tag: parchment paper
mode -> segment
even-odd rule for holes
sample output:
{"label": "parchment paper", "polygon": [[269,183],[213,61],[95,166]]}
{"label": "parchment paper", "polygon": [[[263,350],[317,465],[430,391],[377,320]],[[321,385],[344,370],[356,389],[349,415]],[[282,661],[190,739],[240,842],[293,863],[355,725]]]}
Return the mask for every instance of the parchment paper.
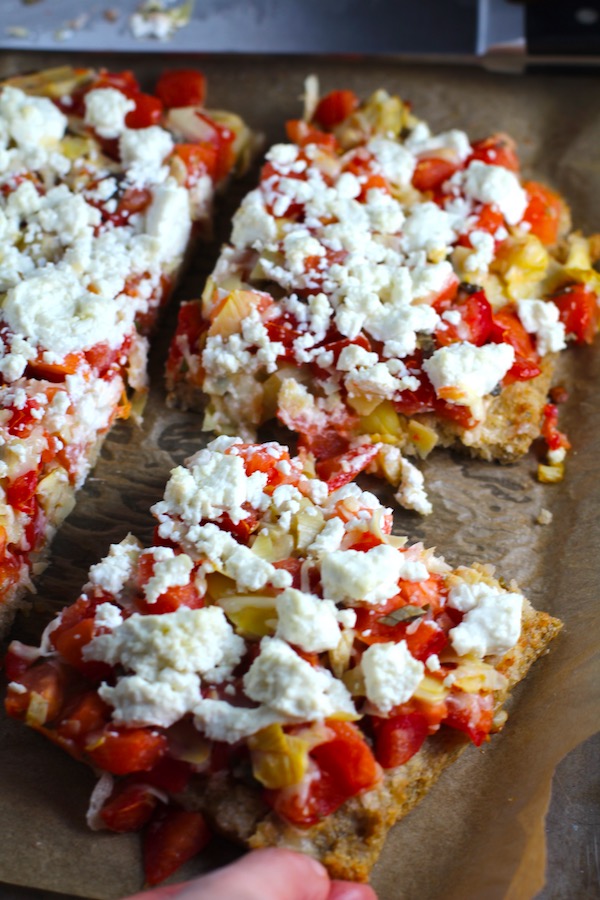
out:
{"label": "parchment paper", "polygon": [[[506,468],[435,451],[423,466],[435,512],[428,520],[398,509],[395,530],[435,546],[454,564],[479,560],[494,563],[505,578],[516,578],[535,605],[563,618],[564,632],[513,695],[506,730],[479,751],[471,747],[410,816],[394,828],[371,880],[381,900],[497,900],[525,900],[534,896],[544,882],[544,819],[554,767],[569,750],[600,728],[598,685],[600,672],[598,590],[600,532],[597,454],[600,435],[600,405],[596,390],[600,373],[600,348],[583,348],[565,353],[563,381],[572,395],[562,421],[574,445],[563,484],[546,487],[535,482],[535,453]],[[597,104],[598,80],[584,76],[500,76],[471,68],[420,66],[395,63],[298,59],[192,59],[176,63],[201,65],[209,77],[211,104],[241,110],[253,126],[265,132],[268,143],[283,137],[282,121],[299,113],[303,79],[310,71],[320,74],[323,90],[346,86],[364,95],[382,85],[413,100],[415,110],[438,130],[462,126],[473,138],[503,129],[518,139],[525,173],[555,185],[571,200],[575,222],[587,233],[600,226],[600,111]],[[88,832],[83,820],[94,776],[50,744],[14,722],[0,724],[0,882],[111,900],[139,890],[141,877],[138,837]],[[142,430],[123,422],[113,430],[73,513],[54,544],[54,563],[39,582],[33,615],[20,617],[14,634],[30,639],[36,637],[51,611],[75,599],[91,565],[130,530],[147,540],[152,532],[149,506],[160,497],[171,466],[196,450],[204,441],[197,416],[165,409],[161,371],[174,319],[171,313],[161,327],[151,360],[153,386]],[[0,58],[0,76],[74,59],[37,53]],[[236,851],[216,841],[180,874],[182,878],[221,862]],[[179,295],[193,296],[215,257],[218,243],[206,249]],[[254,181],[249,177],[223,205],[217,234],[225,237],[231,209]],[[174,62],[162,57],[159,64],[149,58],[134,61],[142,76]],[[554,522],[544,527],[535,523],[542,507],[552,510]],[[124,68],[132,61],[106,58],[97,63]],[[584,896],[549,892],[548,898]]]}

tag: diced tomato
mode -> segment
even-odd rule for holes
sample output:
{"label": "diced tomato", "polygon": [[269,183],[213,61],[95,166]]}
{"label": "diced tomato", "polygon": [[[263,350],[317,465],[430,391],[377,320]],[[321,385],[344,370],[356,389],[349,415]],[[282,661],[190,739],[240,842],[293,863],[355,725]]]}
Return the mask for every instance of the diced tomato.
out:
{"label": "diced tomato", "polygon": [[211,835],[203,816],[199,813],[175,807],[171,807],[166,810],[162,810],[149,825],[144,837],[144,867],[146,884],[153,886],[163,881],[172,874],[184,863],[199,853],[209,842]]}
{"label": "diced tomato", "polygon": [[[159,595],[154,602],[149,602],[142,596],[136,597],[136,607],[142,614],[153,614],[160,615],[176,611],[179,607],[184,606],[193,609],[203,608],[204,604],[204,597],[193,582],[193,576],[191,576],[190,582],[184,585],[172,585]],[[138,567],[138,582],[141,587],[145,586],[153,576],[155,564],[154,556],[150,553],[145,553],[140,556]]]}
{"label": "diced tomato", "polygon": [[213,181],[216,176],[219,152],[216,145],[208,144],[188,144],[182,143],[176,145],[173,152],[184,164],[187,172],[186,187],[192,187],[206,173]]}
{"label": "diced tomato", "polygon": [[572,447],[566,435],[558,429],[558,408],[556,404],[549,403],[544,406],[541,432],[550,450],[555,450],[563,448],[567,450]]}
{"label": "diced tomato", "polygon": [[93,681],[99,681],[107,677],[111,670],[107,664],[99,661],[85,661],[82,655],[83,649],[94,637],[95,629],[95,622],[93,618],[86,618],[68,628],[61,627],[51,634],[51,641],[58,652],[64,660]]}
{"label": "diced tomato", "polygon": [[325,129],[331,129],[340,124],[358,108],[359,104],[359,99],[353,91],[349,90],[334,90],[321,99],[316,108],[314,115],[314,120]]}
{"label": "diced tomato", "polygon": [[491,336],[493,325],[492,309],[482,289],[474,292],[459,291],[456,301],[446,308],[455,311],[460,314],[460,321],[455,323],[444,320],[444,328],[438,327],[435,333],[437,343],[442,347],[458,341],[467,341],[478,346],[485,344]]}
{"label": "diced tomato", "polygon": [[320,479],[327,482],[328,489],[330,493],[347,484],[351,481],[361,472],[365,470],[377,455],[379,451],[379,444],[364,444],[351,449],[340,455],[317,462],[316,467],[317,474]]}
{"label": "diced tomato", "polygon": [[316,459],[323,460],[339,455],[347,451],[349,446],[349,440],[342,434],[332,429],[320,432],[315,430],[306,431],[302,431],[291,423],[286,421],[286,417],[277,413],[284,423],[293,430],[300,432],[299,437],[298,446],[313,454]]}
{"label": "diced tomato", "polygon": [[6,489],[6,503],[14,509],[31,516],[34,513],[36,506],[35,492],[38,484],[38,474],[36,470],[31,470],[18,477],[9,484]]}
{"label": "diced tomato", "polygon": [[495,236],[499,229],[504,227],[504,217],[499,209],[489,204],[484,204],[476,215],[475,221],[470,224],[467,231],[462,233],[457,242],[460,246],[473,247],[470,236],[473,231],[482,231],[494,236],[495,247],[501,242],[497,240]]}
{"label": "diced tomato", "polygon": [[[203,319],[200,304],[195,302],[182,303],[179,311],[176,335],[170,346],[167,368],[168,373],[177,373],[181,367],[186,367],[184,347],[192,354],[198,352],[201,335],[208,329],[208,323]],[[182,346],[181,338],[186,338]]]}
{"label": "diced tomato", "polygon": [[314,748],[310,755],[318,768],[308,785],[300,785],[297,789],[269,790],[265,792],[265,798],[278,814],[295,825],[305,827],[315,824],[336,810],[348,799],[361,791],[373,786],[380,779],[380,772],[372,752],[359,729],[350,723],[329,720],[326,724],[335,734],[333,739]]}
{"label": "diced tomato", "polygon": [[138,831],[149,821],[156,807],[158,801],[155,794],[143,785],[132,783],[126,783],[119,786],[116,791],[107,801],[100,812],[100,817],[108,829],[114,832],[121,833]]}
{"label": "diced tomato", "polygon": [[354,541],[349,549],[359,552],[367,552],[371,549],[382,544],[384,542],[380,538],[368,530],[367,532],[362,532],[361,537]]}
{"label": "diced tomato", "polygon": [[43,380],[53,383],[62,383],[67,375],[75,374],[82,359],[81,353],[69,353],[59,362],[49,363],[44,361],[42,353],[37,359],[27,364],[26,373],[27,377]]}
{"label": "diced tomato", "polygon": [[480,746],[487,737],[492,727],[494,711],[494,703],[492,694],[476,694],[460,692],[452,692],[446,699],[448,714],[443,723],[467,734],[471,740],[476,746]]}
{"label": "diced tomato", "polygon": [[330,351],[333,355],[333,364],[337,365],[338,360],[340,355],[345,348],[355,345],[369,352],[373,349],[370,341],[363,333],[359,333],[354,339],[343,338],[332,340],[327,340],[324,344],[324,350]]}
{"label": "diced tomato", "polygon": [[235,133],[226,126],[219,124],[204,113],[196,112],[195,117],[207,126],[207,131],[213,135],[206,141],[206,145],[213,146],[216,150],[216,160],[214,166],[214,170],[209,173],[214,180],[218,182],[229,174],[235,162],[235,154],[233,146],[235,139]]}
{"label": "diced tomato", "polygon": [[7,427],[10,434],[19,437],[26,438],[30,436],[33,429],[39,422],[39,418],[34,417],[34,413],[40,410],[40,404],[34,399],[27,399],[21,408],[15,407],[11,409],[11,414],[7,423]]}
{"label": "diced tomato", "polygon": [[152,200],[152,194],[149,189],[141,187],[129,187],[121,196],[118,202],[116,210],[112,213],[108,214],[104,214],[104,220],[110,222],[116,227],[128,224],[130,217],[135,214],[143,212],[150,204]]}
{"label": "diced tomato", "polygon": [[257,513],[248,508],[246,517],[234,523],[228,514],[224,513],[220,516],[219,523],[219,528],[232,534],[239,543],[247,544],[251,535],[258,527],[260,519]]}
{"label": "diced tomato", "polygon": [[125,125],[131,129],[139,129],[157,125],[161,122],[163,111],[163,105],[160,99],[149,94],[140,93],[135,96],[135,109],[129,111],[125,118]]}
{"label": "diced tomato", "polygon": [[328,151],[334,152],[337,148],[337,140],[333,134],[324,132],[317,128],[300,119],[288,120],[286,123],[286,132],[288,139],[301,147],[311,144],[317,145]]}
{"label": "diced tomato", "polygon": [[12,641],[9,646],[3,661],[3,667],[7,682],[14,681],[20,681],[23,674],[32,665],[32,661],[27,655],[22,652],[23,645],[18,641]]}
{"label": "diced tomato", "polygon": [[436,612],[440,610],[445,603],[445,599],[447,595],[447,589],[445,586],[443,576],[435,574],[430,574],[427,580],[416,582],[412,582],[401,579],[399,582],[399,592],[405,603],[415,606],[423,607],[428,607],[431,611]]}
{"label": "diced tomato", "polygon": [[42,721],[35,720],[32,724],[41,725],[56,719],[60,712],[65,700],[65,689],[66,681],[63,669],[53,661],[43,661],[28,668],[18,680],[18,684],[26,690],[19,692],[9,688],[5,702],[5,709],[9,716],[18,719],[26,719],[32,699],[36,694],[46,705],[46,710]]}
{"label": "diced tomato", "polygon": [[520,166],[518,157],[516,151],[516,145],[513,139],[504,133],[498,133],[476,142],[472,146],[472,152],[467,161],[467,165],[473,160],[478,160],[491,165],[501,166],[517,173]]}
{"label": "diced tomato", "polygon": [[523,381],[531,379],[540,374],[541,370],[539,363],[540,359],[535,347],[533,338],[528,334],[514,310],[508,306],[494,313],[491,341],[497,343],[505,342],[514,347],[516,360],[504,379],[505,385],[514,381]]}
{"label": "diced tomato", "polygon": [[522,221],[530,224],[530,233],[538,237],[541,242],[546,245],[553,245],[557,242],[563,204],[559,195],[542,184],[534,181],[524,182],[523,186],[528,196],[528,203]]}
{"label": "diced tomato", "polygon": [[203,74],[196,70],[177,69],[163,72],[158,80],[155,91],[156,95],[162,102],[167,109],[188,106],[203,106],[206,92],[206,81]]}
{"label": "diced tomato", "polygon": [[301,578],[300,571],[302,567],[303,561],[295,558],[290,558],[282,560],[276,561],[273,564],[274,568],[278,569],[282,569],[290,573],[292,577],[292,587],[299,589],[301,584]]}
{"label": "diced tomato", "polygon": [[73,742],[78,748],[83,749],[90,733],[101,731],[110,719],[110,708],[99,696],[96,691],[89,691],[69,701],[56,727],[57,734],[65,740]]}
{"label": "diced tomato", "polygon": [[361,203],[367,200],[369,191],[374,189],[381,190],[387,193],[391,193],[391,187],[389,181],[379,172],[375,171],[374,167],[377,165],[372,154],[368,153],[364,148],[360,148],[353,155],[344,165],[344,170],[353,174],[358,178],[361,186],[361,192],[357,198]]}
{"label": "diced tomato", "polygon": [[124,729],[109,725],[85,746],[86,753],[95,765],[115,775],[124,775],[152,769],[167,750],[167,741],[164,735],[146,728],[134,728]]}
{"label": "diced tomato", "polygon": [[129,97],[133,97],[141,91],[140,87],[135,75],[131,70],[126,70],[119,72],[111,72],[105,69],[101,69],[97,78],[88,90],[111,87],[119,91]]}
{"label": "diced tomato", "polygon": [[412,178],[412,185],[418,190],[422,192],[434,191],[440,188],[442,184],[446,181],[459,169],[459,165],[446,159],[430,157],[418,160]]}
{"label": "diced tomato", "polygon": [[560,321],[564,324],[567,335],[572,335],[577,343],[591,344],[600,326],[600,310],[599,299],[595,292],[589,289],[584,284],[573,284],[567,286],[551,297],[552,301],[558,306]]}
{"label": "diced tomato", "polygon": [[419,713],[409,713],[409,714],[394,716],[388,719],[373,718],[375,738],[375,756],[380,765],[385,769],[395,768],[405,763],[418,752],[429,733],[429,727],[426,717]]}
{"label": "diced tomato", "polygon": [[189,763],[167,756],[161,758],[153,769],[143,774],[143,783],[171,793],[178,793],[185,789],[192,773],[192,769]]}
{"label": "diced tomato", "polygon": [[85,357],[88,363],[95,371],[100,378],[106,375],[110,368],[116,364],[126,351],[126,347],[122,346],[118,348],[111,348],[107,342],[102,342],[93,346],[85,351]]}

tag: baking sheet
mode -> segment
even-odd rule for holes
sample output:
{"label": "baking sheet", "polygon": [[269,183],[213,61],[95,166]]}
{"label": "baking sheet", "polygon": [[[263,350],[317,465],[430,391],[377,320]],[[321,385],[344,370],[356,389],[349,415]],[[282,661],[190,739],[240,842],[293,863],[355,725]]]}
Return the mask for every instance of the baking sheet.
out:
{"label": "baking sheet", "polygon": [[[563,381],[572,395],[562,421],[573,443],[564,484],[546,487],[535,482],[535,454],[505,468],[437,451],[423,464],[435,513],[428,520],[398,509],[395,530],[437,547],[454,564],[479,559],[496,564],[503,577],[516,579],[535,605],[563,618],[566,629],[514,694],[507,729],[479,751],[471,747],[408,818],[394,828],[371,880],[381,900],[402,900],[532,898],[544,880],[544,819],[553,771],[564,754],[600,728],[599,577],[599,488],[597,462],[600,410],[596,389],[600,372],[599,348],[583,348],[565,353]],[[283,137],[282,121],[299,113],[303,77],[317,71],[324,90],[348,86],[363,95],[382,85],[411,99],[417,112],[437,130],[462,126],[475,138],[503,128],[519,141],[524,171],[560,188],[571,201],[575,222],[587,232],[598,226],[600,191],[598,81],[589,77],[533,76],[518,79],[469,68],[419,67],[388,63],[299,59],[194,59],[208,74],[211,104],[237,109],[272,142]],[[88,833],[83,820],[93,780],[90,772],[17,723],[3,723],[0,735],[0,832],[3,836],[0,881],[106,900],[133,893],[142,884],[137,837]],[[173,319],[168,317],[157,337],[151,363],[153,386],[142,430],[123,422],[108,436],[97,467],[54,545],[54,563],[40,582],[33,615],[19,619],[18,635],[37,634],[48,612],[76,599],[88,567],[129,530],[148,540],[153,529],[148,507],[160,497],[171,466],[198,448],[203,440],[196,415],[165,409],[161,371]],[[0,76],[65,61],[57,55],[4,55],[0,60]],[[182,878],[220,861],[235,851],[215,841],[200,858],[185,867]],[[206,250],[180,293],[191,297],[215,256],[217,244]],[[136,60],[136,70],[148,76],[169,63],[165,58]],[[220,216],[220,235],[224,235],[236,197],[231,195]],[[542,506],[555,516],[549,527],[535,524]],[[131,59],[103,59],[112,68],[130,66]],[[551,893],[549,897],[584,895]]]}

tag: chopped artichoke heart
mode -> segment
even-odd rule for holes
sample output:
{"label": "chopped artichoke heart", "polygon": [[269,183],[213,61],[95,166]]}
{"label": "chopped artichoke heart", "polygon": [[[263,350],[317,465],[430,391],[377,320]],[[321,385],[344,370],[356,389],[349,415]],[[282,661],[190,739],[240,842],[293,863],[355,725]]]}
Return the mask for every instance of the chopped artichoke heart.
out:
{"label": "chopped artichoke heart", "polygon": [[207,591],[210,598],[214,601],[219,601],[225,597],[230,597],[236,593],[236,584],[235,580],[227,577],[220,573],[217,572],[206,575]]}
{"label": "chopped artichoke heart", "polygon": [[539,482],[549,484],[554,483],[558,483],[562,481],[564,477],[564,464],[561,462],[550,465],[540,464],[538,466],[537,475]]}
{"label": "chopped artichoke heart", "polygon": [[221,599],[218,604],[235,627],[237,632],[243,635],[249,635],[261,637],[273,635],[277,624],[277,616],[274,597],[256,594],[257,595],[248,594]]}
{"label": "chopped artichoke heart", "polygon": [[438,437],[435,431],[429,427],[411,418],[408,422],[408,436],[410,441],[417,453],[422,458],[426,458],[434,448],[438,441]]}
{"label": "chopped artichoke heart", "polygon": [[48,517],[52,518],[58,526],[73,510],[75,503],[74,491],[69,481],[67,473],[61,468],[57,468],[44,477],[37,486],[37,494],[42,508]]}
{"label": "chopped artichoke heart", "polygon": [[262,532],[257,534],[251,546],[252,552],[257,556],[269,562],[275,562],[280,560],[289,558],[292,554],[294,549],[294,539],[291,535],[276,528],[271,528],[266,534]]}
{"label": "chopped artichoke heart", "polygon": [[348,392],[347,403],[362,417],[367,417],[377,408],[380,403],[380,397],[376,395],[370,395]]}
{"label": "chopped artichoke heart", "polygon": [[228,296],[212,322],[208,332],[208,336],[220,336],[225,339],[241,331],[241,324],[258,305],[259,295],[252,291],[233,290]]}
{"label": "chopped artichoke heart", "polygon": [[60,152],[67,158],[72,161],[85,159],[97,155],[96,149],[91,139],[84,136],[66,135],[60,142]]}
{"label": "chopped artichoke heart", "polygon": [[26,715],[26,724],[30,727],[42,726],[46,721],[49,705],[47,700],[37,692],[32,691]]}
{"label": "chopped artichoke heart", "polygon": [[294,518],[293,525],[295,536],[295,542],[297,550],[304,550],[313,542],[324,526],[324,517],[322,512],[313,504],[307,498],[303,498],[300,509]]}
{"label": "chopped artichoke heart", "polygon": [[499,249],[497,257],[490,267],[492,271],[499,272],[503,277],[508,289],[509,294],[515,299],[529,296],[535,296],[534,285],[543,278],[547,270],[549,262],[549,255],[541,241],[533,234],[511,238]]}
{"label": "chopped artichoke heart", "polygon": [[413,696],[420,701],[431,704],[436,704],[442,702],[450,691],[443,685],[442,681],[429,675],[425,675],[419,684]]}
{"label": "chopped artichoke heart", "polygon": [[267,788],[276,789],[292,786],[301,782],[307,770],[309,743],[296,736],[285,734],[280,724],[273,724],[263,729],[248,739],[248,743],[251,753],[253,776]]}
{"label": "chopped artichoke heart", "polygon": [[390,400],[383,400],[369,413],[361,417],[359,428],[361,433],[396,438],[400,438],[403,432],[399,416]]}
{"label": "chopped artichoke heart", "polygon": [[453,672],[452,685],[467,693],[476,693],[482,691],[492,691],[505,689],[507,685],[507,679],[492,666],[482,661],[464,659]]}
{"label": "chopped artichoke heart", "polygon": [[341,679],[352,696],[366,696],[366,690],[364,674],[360,666],[356,666],[355,668],[349,669],[342,674]]}
{"label": "chopped artichoke heart", "polygon": [[592,264],[589,241],[581,233],[576,233],[569,236],[568,241],[568,252],[565,264],[565,269],[578,269],[587,270],[591,269]]}

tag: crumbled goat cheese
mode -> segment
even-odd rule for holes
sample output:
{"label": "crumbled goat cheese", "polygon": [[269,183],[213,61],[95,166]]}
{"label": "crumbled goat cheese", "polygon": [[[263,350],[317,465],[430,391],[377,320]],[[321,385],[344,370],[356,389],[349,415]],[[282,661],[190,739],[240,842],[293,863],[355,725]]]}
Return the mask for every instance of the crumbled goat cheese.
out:
{"label": "crumbled goat cheese", "polygon": [[192,225],[188,190],[169,179],[164,185],[160,185],[154,188],[152,200],[146,214],[146,230],[149,235],[157,239],[160,249],[159,257],[161,261],[177,261],[183,254],[189,241]]}
{"label": "crumbled goat cheese", "polygon": [[337,608],[333,602],[292,588],[288,589],[278,596],[276,602],[278,621],[275,636],[299,647],[307,652],[321,652],[335,648],[339,642],[341,634],[337,618]]}
{"label": "crumbled goat cheese", "polygon": [[91,567],[89,573],[89,580],[91,585],[98,587],[113,595],[118,596],[135,571],[141,551],[141,543],[130,533],[124,540],[117,544],[112,544],[106,557],[100,562]]}
{"label": "crumbled goat cheese", "polygon": [[337,602],[346,602],[352,605],[355,601],[377,604],[390,598],[398,592],[398,582],[402,565],[402,557],[397,550],[387,545],[379,545],[365,552],[350,550],[336,550],[321,560],[321,574],[324,596]]}
{"label": "crumbled goat cheese", "polygon": [[164,547],[156,547],[144,552],[154,558],[153,574],[144,586],[144,594],[147,602],[151,604],[157,602],[158,598],[171,587],[182,586],[188,583],[193,566],[193,562],[189,556],[183,553],[176,555],[172,548]]}
{"label": "crumbled goat cheese", "polygon": [[521,594],[505,591],[498,587],[492,587],[484,583],[469,584],[465,582],[450,589],[447,602],[448,606],[465,613],[462,622],[448,633],[454,649],[461,656],[470,653],[480,657],[505,653],[517,643],[520,634],[523,599]]}
{"label": "crumbled goat cheese", "polygon": [[422,662],[414,658],[408,649],[406,641],[372,644],[364,653],[361,660],[361,665],[364,675],[367,698],[383,713],[388,713],[396,706],[409,700],[413,695],[425,673],[425,667]]}
{"label": "crumbled goat cheese", "polygon": [[420,470],[410,462],[404,458],[400,458],[400,482],[395,497],[399,504],[406,508],[414,510],[422,515],[429,515],[432,511],[432,506],[428,498],[424,485],[424,477]]}
{"label": "crumbled goat cheese", "polygon": [[490,264],[494,260],[495,246],[494,238],[489,233],[479,230],[474,230],[469,233],[470,242],[474,252],[470,253],[464,263],[464,267],[467,272],[487,272]]}
{"label": "crumbled goat cheese", "polygon": [[101,138],[112,139],[119,137],[125,129],[125,118],[127,113],[135,109],[135,102],[127,97],[120,91],[110,87],[91,90],[84,96],[85,110],[84,123],[93,128]]}
{"label": "crumbled goat cheese", "polygon": [[468,137],[465,132],[455,129],[432,136],[427,123],[419,122],[405,140],[404,146],[414,154],[420,157],[439,156],[441,150],[450,155],[456,162],[463,162],[468,158],[472,151]]}
{"label": "crumbled goat cheese", "polygon": [[243,679],[245,691],[248,697],[281,713],[301,721],[321,720],[340,713],[355,714],[355,709],[350,694],[342,682],[334,677],[328,670],[314,667],[303,659],[286,643],[278,638],[262,638],[260,653]]}
{"label": "crumbled goat cheese", "polygon": [[538,299],[519,299],[517,303],[518,315],[526,331],[535,336],[537,351],[543,356],[550,352],[558,352],[566,347],[565,332],[565,326],[559,319],[559,311],[557,306],[550,301],[546,302]]}
{"label": "crumbled goat cheese", "polygon": [[473,160],[464,173],[460,173],[463,177],[464,191],[467,197],[485,204],[494,204],[500,211],[509,225],[516,225],[522,218],[528,204],[527,194],[520,184],[517,175],[513,172],[501,166],[490,165],[478,160]]}
{"label": "crumbled goat cheese", "polygon": [[410,149],[394,140],[380,136],[370,139],[366,148],[375,158],[383,174],[392,185],[405,186],[410,184],[415,169],[416,161],[414,156]]}
{"label": "crumbled goat cheese", "polygon": [[437,349],[430,358],[424,361],[423,366],[439,397],[461,405],[473,406],[479,400],[491,392],[506,374],[514,363],[515,353],[511,345],[505,343],[476,346],[467,342],[459,342]]}
{"label": "crumbled goat cheese", "polygon": [[135,183],[144,184],[154,182],[158,183],[164,179],[163,171],[163,163],[173,149],[174,144],[173,139],[167,131],[157,125],[140,129],[125,129],[119,140],[119,148],[122,161],[128,170],[128,179]]}

